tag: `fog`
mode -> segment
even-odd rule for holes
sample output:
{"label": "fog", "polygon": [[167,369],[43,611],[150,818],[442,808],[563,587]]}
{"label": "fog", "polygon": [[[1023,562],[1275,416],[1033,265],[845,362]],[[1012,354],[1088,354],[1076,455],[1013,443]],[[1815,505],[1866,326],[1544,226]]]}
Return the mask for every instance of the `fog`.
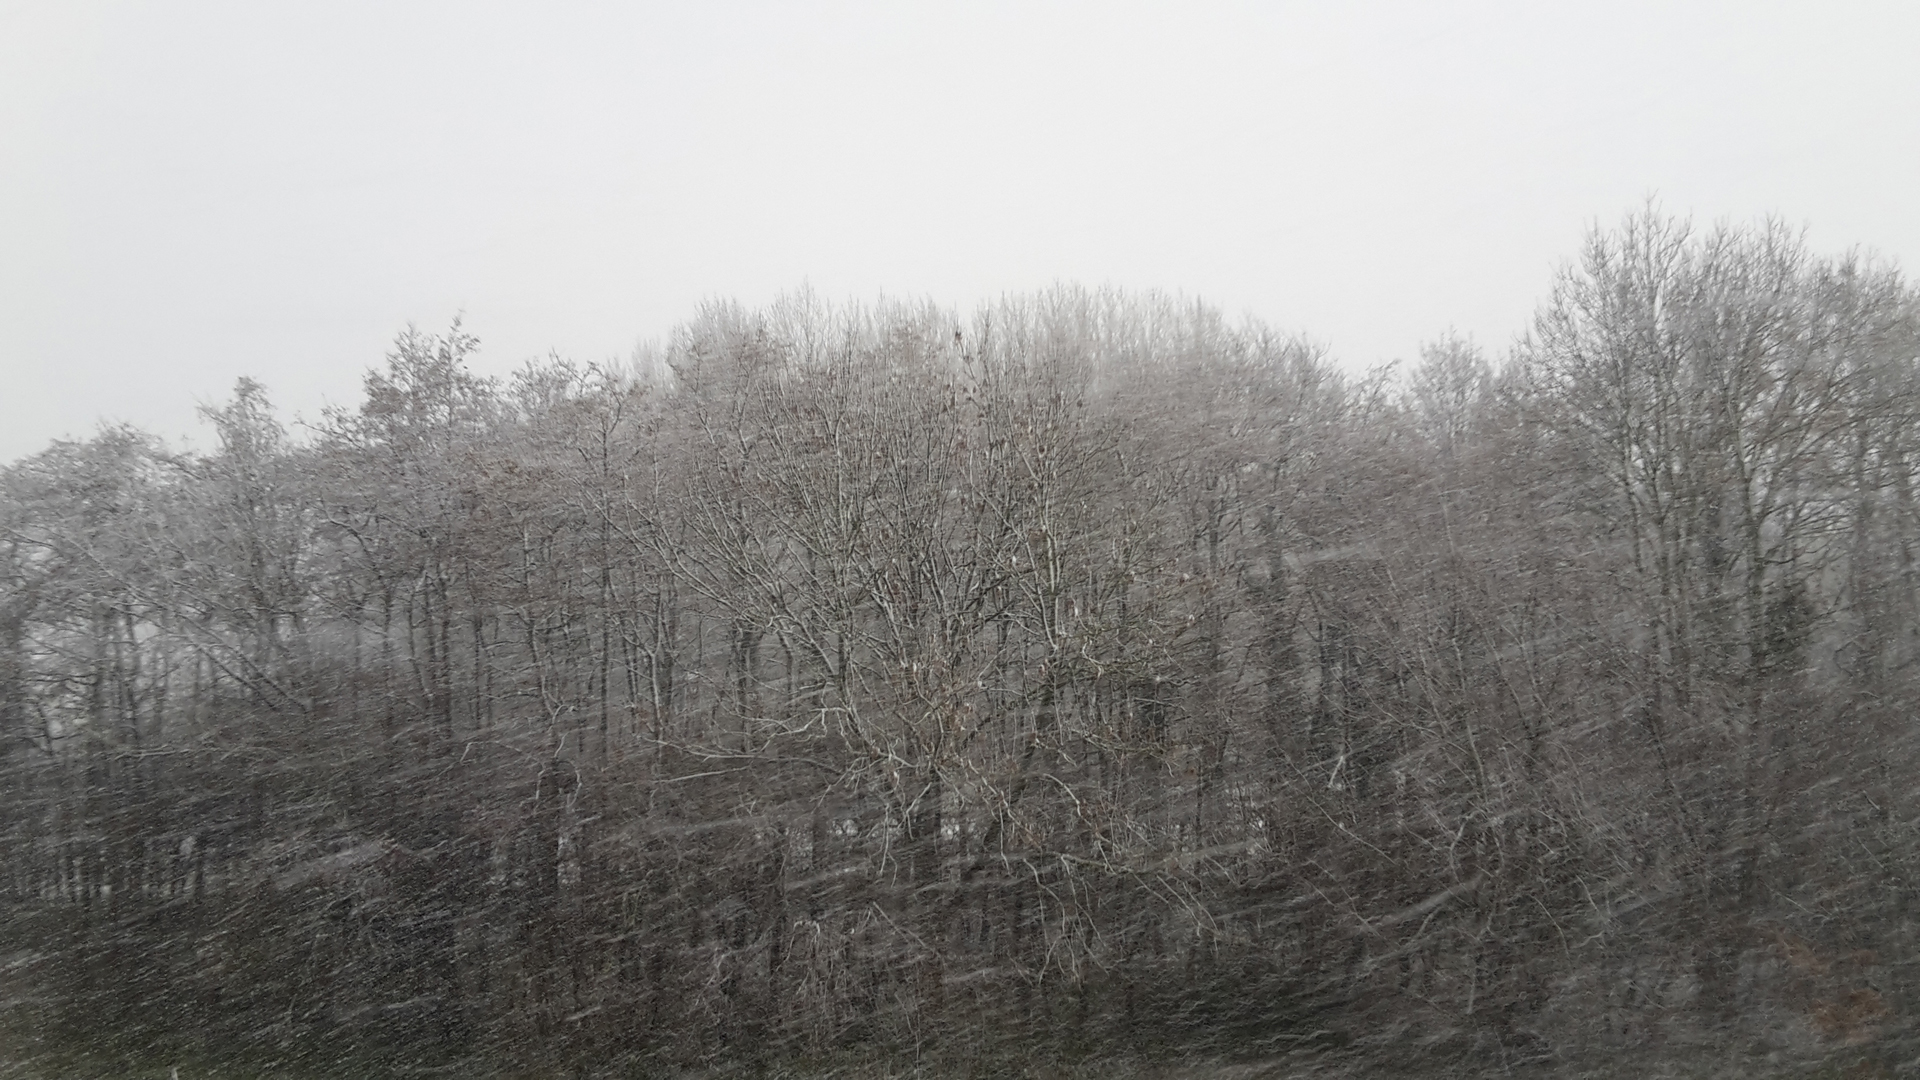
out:
{"label": "fog", "polygon": [[974,5],[951,9],[848,4],[279,6],[83,3],[0,5],[0,371],[0,461],[115,419],[206,443],[193,411],[250,375],[293,414],[354,400],[359,377],[405,324],[442,327],[459,311],[485,343],[477,367],[497,375],[548,352],[586,362],[625,356],[718,296],[758,305],[804,285],[838,301],[924,296],[959,309],[1062,281],[1182,293],[1322,341],[1349,371],[1415,357],[1420,343],[1453,328],[1500,352],[1523,330],[1547,276],[1586,230],[1655,197],[1668,211],[1710,220],[1780,215],[1829,251],[1861,243],[1909,259],[1920,243],[1909,178],[1920,173],[1919,77],[1905,52],[1920,17],[1901,5],[1690,4]]}

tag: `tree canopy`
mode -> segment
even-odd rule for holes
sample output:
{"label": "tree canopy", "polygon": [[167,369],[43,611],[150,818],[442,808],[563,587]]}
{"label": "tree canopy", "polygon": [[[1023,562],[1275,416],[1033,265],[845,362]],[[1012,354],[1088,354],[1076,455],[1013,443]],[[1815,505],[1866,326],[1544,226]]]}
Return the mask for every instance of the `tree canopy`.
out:
{"label": "tree canopy", "polygon": [[125,428],[53,447],[0,471],[0,906],[36,1030],[152,1060],[191,1054],[500,1071],[562,1061],[630,1069],[868,1054],[1278,1054],[1305,1047],[1409,1047],[1511,1063],[1701,1040],[1788,1051],[1900,1039],[1912,1004],[1917,874],[1920,461],[1920,295],[1889,266],[1814,253],[1778,224],[1701,230],[1650,211],[1592,235],[1508,357],[1449,334],[1406,373],[1350,376],[1311,342],[1170,298],[1062,288],[957,316],[927,304],[710,306],[634,366],[535,362],[505,382],[470,372],[471,334],[404,332],[360,403],[291,438],[253,381],[208,413],[219,445],[187,454]]}

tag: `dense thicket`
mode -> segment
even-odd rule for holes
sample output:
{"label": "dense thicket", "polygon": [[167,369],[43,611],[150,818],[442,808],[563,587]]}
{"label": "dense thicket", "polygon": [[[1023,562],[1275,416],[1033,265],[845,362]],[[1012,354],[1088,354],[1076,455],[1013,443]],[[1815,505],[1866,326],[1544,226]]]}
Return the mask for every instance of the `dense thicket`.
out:
{"label": "dense thicket", "polygon": [[1706,232],[1647,213],[1591,238],[1510,360],[1495,369],[1466,341],[1439,341],[1404,378],[1345,378],[1311,345],[1172,301],[1065,290],[991,306],[965,322],[932,307],[709,309],[631,369],[535,363],[504,384],[471,375],[467,335],[405,333],[359,404],[292,440],[252,382],[210,414],[219,448],[178,454],[129,429],[55,446],[0,473],[0,714],[7,991],[40,1035],[181,1054],[485,1063],[663,1063],[878,1052],[1276,1051],[1338,1041],[1473,1050],[1505,1061],[1697,1039],[1764,1049],[1899,1037],[1915,999],[1920,588],[1920,304],[1894,272],[1854,258],[1820,259],[1776,226]]}

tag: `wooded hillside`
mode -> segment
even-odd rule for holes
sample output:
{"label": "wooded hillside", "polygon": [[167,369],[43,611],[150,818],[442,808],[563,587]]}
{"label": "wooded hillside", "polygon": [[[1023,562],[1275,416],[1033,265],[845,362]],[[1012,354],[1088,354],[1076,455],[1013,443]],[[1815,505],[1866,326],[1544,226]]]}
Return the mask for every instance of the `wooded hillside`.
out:
{"label": "wooded hillside", "polygon": [[289,433],[251,381],[211,413],[219,447],[185,454],[129,429],[53,446],[0,472],[0,907],[7,991],[45,1039],[165,1054],[508,1068],[567,1061],[589,1069],[876,1054],[1281,1053],[1304,1046],[1411,1049],[1511,1063],[1698,1042],[1742,1052],[1904,1041],[1920,999],[1914,902],[1920,885],[1920,566],[1920,294],[1886,266],[1812,253],[1780,227],[1699,229],[1648,212],[1594,236],[1552,287],[1530,336],[1500,363],[1449,337],[1404,372],[1346,376],[1313,344],[1186,303],[1065,288],[958,317],[930,305],[711,307],[628,368],[537,362],[503,383],[472,375],[466,333],[403,333],[358,406]]}

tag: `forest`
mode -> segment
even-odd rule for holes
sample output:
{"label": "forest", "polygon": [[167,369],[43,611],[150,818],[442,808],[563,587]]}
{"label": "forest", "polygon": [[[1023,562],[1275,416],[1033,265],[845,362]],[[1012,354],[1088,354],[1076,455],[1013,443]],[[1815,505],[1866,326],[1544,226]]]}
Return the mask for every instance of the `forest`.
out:
{"label": "forest", "polygon": [[1166,296],[1062,287],[956,314],[932,303],[711,305],[626,364],[532,361],[507,380],[474,375],[467,331],[403,332],[353,405],[290,428],[252,380],[204,411],[218,442],[183,451],[126,426],[55,444],[0,473],[0,1041],[145,1068],[232,1060],[296,1075],[635,1076],[903,1061],[968,1075],[1017,1075],[1022,1061],[1314,1057],[1547,1068],[1608,1055],[1710,1052],[1731,1061],[1902,1061],[1920,1053],[1920,743],[1920,293],[1892,265],[1860,253],[1822,255],[1780,223],[1702,226],[1649,209],[1595,230],[1547,286],[1530,330],[1501,356],[1449,334],[1402,367],[1355,375],[1311,340]]}

